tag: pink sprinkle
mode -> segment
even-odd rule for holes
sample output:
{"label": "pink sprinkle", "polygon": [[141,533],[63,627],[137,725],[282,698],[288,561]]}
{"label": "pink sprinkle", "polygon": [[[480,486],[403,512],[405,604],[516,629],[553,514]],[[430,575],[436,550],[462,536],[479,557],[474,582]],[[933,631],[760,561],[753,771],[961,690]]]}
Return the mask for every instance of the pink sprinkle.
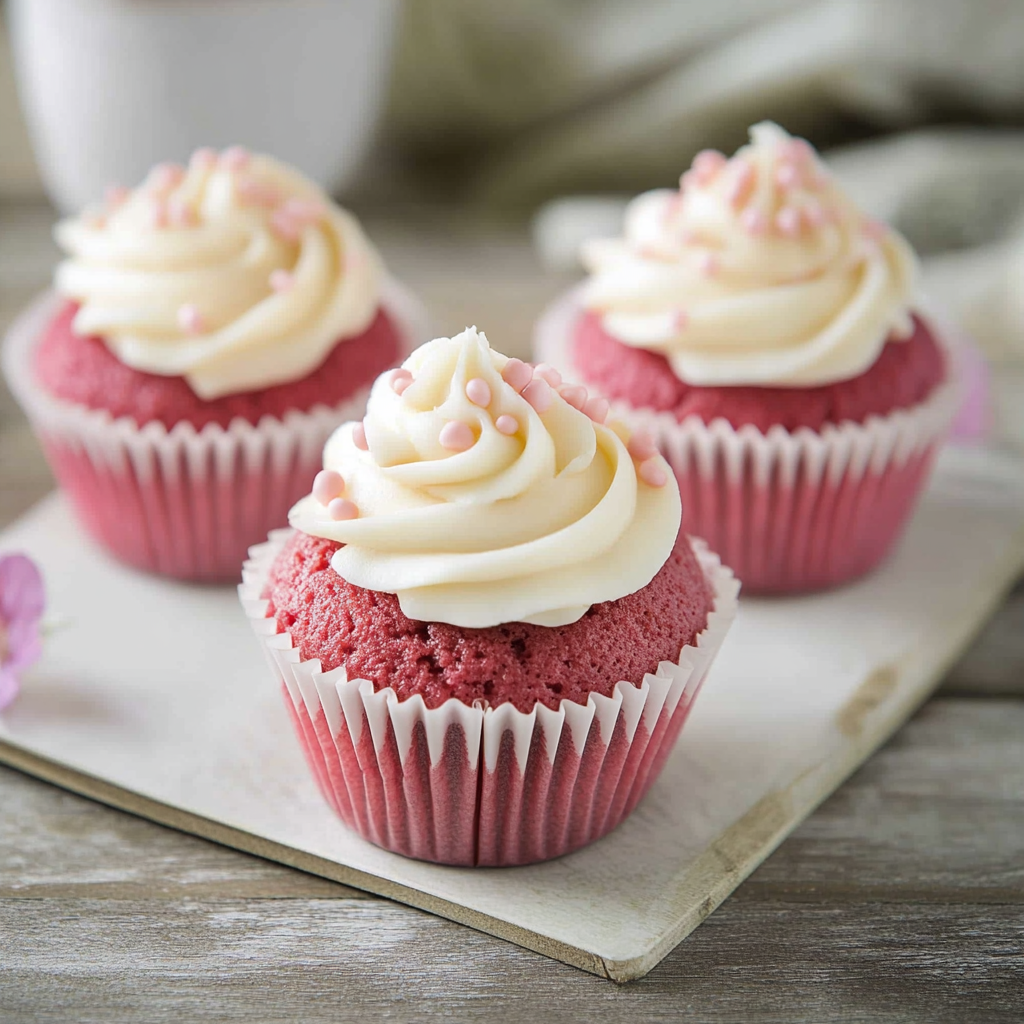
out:
{"label": "pink sprinkle", "polygon": [[684,331],[689,326],[689,316],[686,310],[680,309],[674,313],[673,320],[673,328],[678,332]]}
{"label": "pink sprinkle", "polygon": [[679,188],[682,193],[691,187],[698,187],[701,183],[697,174],[692,169],[686,171],[680,176],[679,183]]}
{"label": "pink sprinkle", "polygon": [[534,368],[534,374],[546,380],[548,384],[555,388],[559,387],[562,383],[562,376],[558,370],[546,363],[538,363]]}
{"label": "pink sprinkle", "polygon": [[288,242],[297,242],[301,235],[302,225],[281,206],[273,212],[270,219],[271,228],[277,236]]}
{"label": "pink sprinkle", "polygon": [[588,399],[584,406],[583,412],[592,420],[597,423],[605,423],[609,412],[609,404],[607,400],[602,397],[595,396]]}
{"label": "pink sprinkle", "polygon": [[492,396],[491,389],[488,383],[483,378],[473,378],[466,385],[466,394],[469,400],[474,404],[485,409],[490,404]]}
{"label": "pink sprinkle", "polygon": [[727,163],[726,157],[720,151],[708,149],[700,152],[695,156],[691,166],[699,184],[708,184]]}
{"label": "pink sprinkle", "polygon": [[814,149],[805,139],[799,138],[792,138],[785,141],[780,148],[785,157],[797,163],[804,163],[812,159],[814,155]]}
{"label": "pink sprinkle", "polygon": [[816,201],[811,201],[804,208],[804,215],[807,223],[813,227],[821,227],[826,221],[827,217],[826,212],[820,203]]}
{"label": "pink sprinkle", "polygon": [[179,326],[183,332],[194,335],[202,333],[205,325],[201,314],[197,307],[192,304],[181,305],[178,311],[177,318]]}
{"label": "pink sprinkle", "polygon": [[340,474],[332,470],[321,470],[314,478],[312,489],[313,496],[321,505],[328,506],[331,500],[340,496],[344,492],[345,482]]}
{"label": "pink sprinkle", "polygon": [[166,192],[176,187],[184,177],[184,169],[179,165],[171,163],[162,163],[152,169],[147,178],[146,186],[158,192]]}
{"label": "pink sprinkle", "polygon": [[502,371],[502,377],[515,391],[521,393],[530,383],[533,378],[533,368],[518,358],[510,358]]}
{"label": "pink sprinkle", "polygon": [[445,424],[440,433],[439,440],[441,446],[450,451],[460,452],[470,449],[475,443],[475,437],[471,428],[466,422],[454,420]]}
{"label": "pink sprinkle", "polygon": [[198,170],[210,171],[217,164],[218,158],[216,151],[208,147],[204,147],[195,150],[192,154],[189,161],[189,167]]}
{"label": "pink sprinkle", "polygon": [[881,241],[884,237],[886,233],[886,226],[877,220],[869,219],[863,223],[863,232],[866,237],[873,241]]}
{"label": "pink sprinkle", "polygon": [[273,271],[269,277],[269,284],[272,290],[279,293],[287,292],[294,286],[295,282],[294,275],[290,272],[280,268]]}
{"label": "pink sprinkle", "polygon": [[763,212],[755,207],[748,207],[740,214],[740,221],[741,225],[748,234],[755,236],[763,234],[767,229],[768,223],[767,218]]}
{"label": "pink sprinkle", "polygon": [[295,198],[287,199],[281,208],[286,215],[304,223],[314,224],[322,219],[326,212],[323,204],[315,200]]}
{"label": "pink sprinkle", "polygon": [[333,521],[341,521],[354,519],[358,517],[358,509],[354,502],[348,499],[338,497],[331,500],[327,507],[328,514]]}
{"label": "pink sprinkle", "polygon": [[536,377],[522,390],[522,396],[535,410],[539,414],[543,414],[550,408],[552,401],[552,390],[549,384],[542,378]]}
{"label": "pink sprinkle", "polygon": [[559,394],[565,402],[577,410],[582,411],[586,404],[588,397],[587,389],[583,386],[579,385],[566,385],[559,389]]}
{"label": "pink sprinkle", "polygon": [[229,172],[236,172],[245,168],[249,163],[251,159],[251,155],[245,148],[238,146],[234,146],[227,149],[220,155],[218,163],[220,167]]}
{"label": "pink sprinkle", "polygon": [[726,194],[728,201],[735,207],[743,206],[749,197],[755,183],[755,169],[748,161],[741,159],[733,160],[735,172]]}
{"label": "pink sprinkle", "polygon": [[775,180],[780,187],[788,190],[798,185],[801,175],[797,166],[789,162],[783,162],[778,165],[775,172]]}
{"label": "pink sprinkle", "polygon": [[167,217],[171,224],[182,227],[195,225],[197,219],[195,212],[189,203],[179,196],[172,196],[167,202]]}
{"label": "pink sprinkle", "polygon": [[515,417],[507,414],[501,414],[495,421],[495,426],[500,433],[507,435],[513,435],[519,430],[519,424]]}
{"label": "pink sprinkle", "polygon": [[101,230],[106,224],[106,218],[98,212],[92,211],[84,214],[82,218],[86,226],[94,230]]}
{"label": "pink sprinkle", "polygon": [[399,368],[391,371],[390,384],[392,389],[397,395],[402,395],[413,382],[413,374],[408,370],[403,368]]}
{"label": "pink sprinkle", "polygon": [[714,276],[720,271],[720,262],[718,257],[714,253],[706,252],[700,256],[699,265],[701,272],[706,276]]}
{"label": "pink sprinkle", "polygon": [[236,188],[239,194],[246,202],[269,207],[277,205],[280,201],[281,195],[278,189],[268,183],[249,178],[245,178],[237,182]]}
{"label": "pink sprinkle", "polygon": [[661,464],[662,460],[656,456],[652,456],[642,462],[639,468],[639,476],[648,485],[654,487],[663,487],[667,482],[667,475]]}
{"label": "pink sprinkle", "polygon": [[352,439],[356,448],[363,451],[368,451],[368,443],[366,438],[365,429],[363,422],[358,422],[354,424],[352,431]]}
{"label": "pink sprinkle", "polygon": [[798,236],[801,230],[802,222],[801,211],[795,207],[787,206],[782,208],[776,216],[775,222],[778,229],[782,234],[792,238]]}
{"label": "pink sprinkle", "polygon": [[153,201],[149,210],[149,223],[152,228],[157,229],[161,229],[166,227],[168,223],[168,211],[165,203],[158,201]]}
{"label": "pink sprinkle", "polygon": [[130,195],[130,190],[124,186],[114,185],[108,185],[104,192],[104,197],[106,205],[111,208],[115,208],[121,205],[127,200]]}
{"label": "pink sprinkle", "polygon": [[627,446],[628,451],[631,457],[636,460],[642,462],[657,454],[657,449],[650,435],[643,431],[636,431],[631,437]]}

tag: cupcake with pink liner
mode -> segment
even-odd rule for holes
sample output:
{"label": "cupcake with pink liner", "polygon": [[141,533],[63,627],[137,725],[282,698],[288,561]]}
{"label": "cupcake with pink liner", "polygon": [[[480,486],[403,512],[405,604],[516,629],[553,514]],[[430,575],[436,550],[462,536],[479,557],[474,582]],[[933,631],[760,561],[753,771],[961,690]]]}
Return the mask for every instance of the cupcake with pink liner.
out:
{"label": "cupcake with pink liner", "polygon": [[916,503],[956,408],[949,335],[922,306],[916,291],[917,261],[907,242],[893,230],[864,216],[843,193],[806,142],[767,122],[751,129],[751,142],[731,159],[711,150],[700,153],[676,190],[658,190],[638,196],[627,208],[623,238],[591,241],[583,249],[589,279],[541,317],[534,344],[540,357],[576,376],[667,458],[680,482],[687,532],[704,538],[753,593],[803,592],[836,585],[872,570],[889,552]]}
{"label": "cupcake with pink liner", "polygon": [[250,553],[239,592],[321,790],[345,824],[373,843],[410,857],[458,865],[516,865],[557,857],[605,835],[630,813],[660,772],[735,613],[738,584],[713,554],[681,533],[679,491],[665,461],[654,451],[631,457],[627,428],[606,420],[607,406],[553,372],[499,355],[473,327],[457,337],[432,340],[373,386],[365,419],[339,427],[324,449],[324,469],[290,515],[293,530],[277,532]]}
{"label": "cupcake with pink liner", "polygon": [[237,149],[196,151],[187,167],[160,164],[136,190],[111,189],[104,206],[58,224],[55,234],[67,257],[57,268],[54,292],[43,296],[12,328],[2,351],[5,375],[39,435],[53,470],[86,528],[112,554],[135,567],[181,578],[212,581],[236,579],[248,547],[287,522],[287,513],[318,467],[323,444],[339,423],[361,415],[371,382],[426,337],[418,304],[386,274],[380,258],[352,216],[332,203],[313,183],[276,160]]}

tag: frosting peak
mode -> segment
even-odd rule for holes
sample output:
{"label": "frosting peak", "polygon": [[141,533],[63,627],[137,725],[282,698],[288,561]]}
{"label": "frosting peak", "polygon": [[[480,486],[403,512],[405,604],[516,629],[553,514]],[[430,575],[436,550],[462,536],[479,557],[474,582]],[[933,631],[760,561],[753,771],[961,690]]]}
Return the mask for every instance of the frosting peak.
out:
{"label": "frosting peak", "polygon": [[379,301],[381,262],[353,217],[333,204],[316,185],[277,161],[236,148],[220,153],[199,149],[186,168],[171,164],[158,165],[137,190],[109,189],[105,207],[59,223],[56,238],[69,257],[57,267],[57,290],[81,304],[73,326],[78,333],[100,335],[122,362],[141,371],[185,378],[199,397],[209,399],[300,379],[314,370],[339,340],[361,334],[373,321]]}
{"label": "frosting peak", "polygon": [[471,327],[456,337],[436,339],[415,351],[400,369],[382,375],[373,386],[364,422],[344,424],[328,441],[313,493],[296,504],[289,517],[292,525],[305,533],[342,542],[331,563],[340,576],[362,588],[398,594],[401,610],[412,619],[476,628],[517,621],[553,626],[577,621],[592,604],[617,599],[642,588],[658,573],[674,546],[681,515],[678,489],[664,461],[643,436],[631,437],[621,424],[606,424],[607,402],[587,398],[585,388],[565,384],[551,367],[534,367],[492,351],[484,334]]}
{"label": "frosting peak", "polygon": [[721,153],[704,150],[681,179],[679,191],[657,190],[638,196],[627,208],[623,239],[593,241],[584,247],[583,260],[592,275],[584,287],[583,304],[602,314],[604,330],[625,344],[663,352],[680,378],[693,385],[750,385],[805,386],[825,384],[857,376],[873,364],[889,336],[907,337],[917,268],[913,252],[899,233],[865,217],[839,188],[804,140],[793,138],[776,125],[764,122],[751,128],[751,143],[729,160]]}

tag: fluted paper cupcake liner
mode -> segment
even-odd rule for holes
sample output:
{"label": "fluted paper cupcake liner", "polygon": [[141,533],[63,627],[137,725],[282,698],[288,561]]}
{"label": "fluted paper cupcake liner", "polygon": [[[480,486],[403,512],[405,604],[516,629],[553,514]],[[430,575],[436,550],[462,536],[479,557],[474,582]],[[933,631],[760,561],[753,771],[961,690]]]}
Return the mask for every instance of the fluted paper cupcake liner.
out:
{"label": "fluted paper cupcake liner", "polygon": [[[208,581],[237,580],[249,546],[265,538],[271,529],[285,525],[290,506],[308,491],[313,477],[322,466],[322,449],[328,437],[339,424],[363,415],[371,381],[340,404],[290,412],[280,418],[265,416],[255,425],[237,418],[227,428],[211,423],[199,429],[184,421],[169,429],[157,421],[143,425],[49,395],[35,380],[31,355],[61,300],[49,292],[38,299],[12,326],[3,345],[3,370],[13,392],[32,423],[55,474],[88,532],[120,560],[142,569],[181,578]],[[381,300],[402,335],[404,352],[426,339],[426,318],[415,299],[392,281],[387,283]]]}
{"label": "fluted paper cupcake liner", "polygon": [[[751,425],[735,428],[722,418],[707,423],[694,416],[679,422],[672,414],[611,400],[611,415],[652,436],[680,482],[684,529],[703,538],[735,572],[747,593],[780,593],[814,591],[852,580],[877,566],[896,543],[928,478],[933,461],[957,410],[957,387],[951,378],[919,405],[858,423],[826,424],[820,432],[805,427],[791,432],[778,425],[764,432]],[[571,294],[555,304],[539,321],[535,338],[537,356],[578,379],[568,355],[568,341],[580,308]]]}
{"label": "fluted paper cupcake liner", "polygon": [[695,644],[682,647],[678,662],[664,662],[638,682],[620,681],[609,698],[593,692],[584,705],[563,699],[556,711],[538,703],[528,714],[507,703],[494,707],[470,706],[452,697],[431,710],[418,695],[401,702],[391,687],[376,691],[367,679],[348,679],[343,667],[324,673],[318,660],[302,661],[288,633],[279,633],[263,594],[271,563],[292,534],[283,529],[252,550],[238,593],[280,688],[311,768],[327,801],[350,828],[377,845],[414,858],[454,865],[512,866],[563,855],[605,835],[628,816],[657,777],[689,713],[697,693],[735,615],[738,585],[731,572],[699,541],[694,549],[715,593],[713,609]]}

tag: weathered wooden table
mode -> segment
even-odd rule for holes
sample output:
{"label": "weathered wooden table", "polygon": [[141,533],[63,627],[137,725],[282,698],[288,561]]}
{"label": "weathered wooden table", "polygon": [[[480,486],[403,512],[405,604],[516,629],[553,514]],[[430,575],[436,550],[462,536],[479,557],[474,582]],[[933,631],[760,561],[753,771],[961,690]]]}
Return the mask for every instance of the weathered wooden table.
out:
{"label": "weathered wooden table", "polygon": [[[576,1021],[1020,1021],[1024,1016],[1024,587],[1020,585],[931,702],[650,975],[623,988],[453,923],[167,830],[0,767],[0,1021],[244,1020],[267,1021]],[[369,225],[395,271],[427,299],[442,334],[474,322],[505,350],[526,352],[534,312],[565,285],[536,268],[525,236],[496,227],[456,225],[415,212]],[[48,210],[0,207],[0,327],[46,282],[55,254],[47,238]],[[6,391],[0,390],[0,527],[51,489],[52,481],[28,428]]]}

